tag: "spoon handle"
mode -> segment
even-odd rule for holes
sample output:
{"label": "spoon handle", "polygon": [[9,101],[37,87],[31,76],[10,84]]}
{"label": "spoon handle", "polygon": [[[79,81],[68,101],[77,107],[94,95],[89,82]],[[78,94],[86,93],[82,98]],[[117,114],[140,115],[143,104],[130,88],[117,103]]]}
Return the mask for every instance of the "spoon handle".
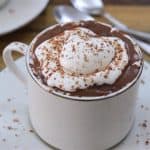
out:
{"label": "spoon handle", "polygon": [[115,26],[119,29],[135,36],[148,41],[150,42],[150,33],[147,33],[143,32],[128,28],[127,26],[118,20],[114,17],[109,14],[110,13],[105,12],[104,11],[103,16],[108,20]]}
{"label": "spoon handle", "polygon": [[[136,42],[140,47],[140,49],[141,47],[143,51],[149,55],[150,55],[150,44],[148,44],[140,40],[136,39],[134,39]],[[133,37],[132,36],[132,38],[133,38]]]}

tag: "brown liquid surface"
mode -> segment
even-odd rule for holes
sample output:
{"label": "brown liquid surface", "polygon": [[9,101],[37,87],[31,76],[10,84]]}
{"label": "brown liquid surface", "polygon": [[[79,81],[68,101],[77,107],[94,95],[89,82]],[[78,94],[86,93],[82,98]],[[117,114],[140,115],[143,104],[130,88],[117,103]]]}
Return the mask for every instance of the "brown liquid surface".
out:
{"label": "brown liquid surface", "polygon": [[[128,55],[129,57],[129,62],[122,74],[114,84],[110,85],[93,86],[83,90],[78,89],[76,92],[71,92],[70,94],[73,96],[100,96],[109,94],[119,90],[134,79],[137,75],[139,71],[140,67],[137,66],[132,64],[140,59],[142,63],[142,59],[136,51],[132,42],[127,38],[119,31],[115,31],[111,32],[111,28],[97,22],[91,21],[87,21],[79,24],[68,23],[68,24],[62,26],[58,25],[48,31],[41,36],[38,37],[36,42],[32,48],[31,52],[31,56],[33,60],[34,63],[30,65],[36,77],[42,79],[44,85],[45,84],[46,86],[46,83],[41,73],[40,68],[39,62],[34,54],[34,52],[37,46],[44,41],[53,37],[59,34],[60,34],[66,30],[68,30],[77,27],[84,27],[89,29],[96,33],[99,36],[109,36],[118,37],[125,41]],[[60,90],[54,87],[56,89],[54,90],[60,91]]]}

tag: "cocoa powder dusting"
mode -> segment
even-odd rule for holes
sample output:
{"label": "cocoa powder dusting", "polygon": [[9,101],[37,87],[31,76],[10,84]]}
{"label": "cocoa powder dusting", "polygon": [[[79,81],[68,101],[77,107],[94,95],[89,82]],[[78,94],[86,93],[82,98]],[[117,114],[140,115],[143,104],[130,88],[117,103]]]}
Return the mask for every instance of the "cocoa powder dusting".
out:
{"label": "cocoa powder dusting", "polygon": [[[77,27],[82,27],[87,28],[92,31],[96,33],[98,37],[105,36],[110,36],[117,37],[121,39],[125,42],[125,44],[129,58],[129,63],[123,71],[122,74],[113,85],[108,85],[106,84],[99,86],[94,85],[94,86],[87,88],[83,90],[78,90],[75,92],[70,92],[70,95],[73,96],[97,96],[106,95],[110,93],[114,92],[120,89],[130,82],[136,77],[138,73],[140,68],[135,65],[132,65],[135,61],[140,60],[141,60],[141,56],[137,53],[132,42],[119,31],[117,30],[112,30],[111,27],[99,23],[95,21],[82,21],[79,23],[71,23],[65,24],[60,26],[60,25],[55,26],[51,31],[51,29],[45,33],[41,36],[38,37],[32,50],[34,53],[34,51],[39,44],[46,40],[57,36],[61,36],[62,33],[66,30],[74,29]],[[43,81],[43,79],[40,72],[40,67],[36,58],[37,57],[33,57],[33,60],[34,64],[30,65],[35,71],[32,72],[36,72],[35,75],[36,76],[40,77]],[[57,48],[59,49],[59,47],[60,44],[56,39],[55,44],[59,46]],[[117,45],[117,48],[121,51],[120,45]],[[117,40],[116,39],[115,43],[108,43],[111,44],[117,44]],[[121,59],[121,56],[118,57]],[[59,89],[55,88],[56,89],[59,91]],[[88,37],[84,37],[82,38],[86,38]],[[64,42],[63,39],[62,42]],[[86,59],[85,59],[86,61],[88,60]],[[74,52],[74,47],[73,50]],[[118,63],[120,62],[115,62]]]}

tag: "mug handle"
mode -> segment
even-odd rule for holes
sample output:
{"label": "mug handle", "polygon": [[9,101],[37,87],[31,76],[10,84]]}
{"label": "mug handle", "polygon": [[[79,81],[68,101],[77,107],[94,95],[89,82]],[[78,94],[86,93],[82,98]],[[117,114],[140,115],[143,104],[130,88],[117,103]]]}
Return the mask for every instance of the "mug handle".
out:
{"label": "mug handle", "polygon": [[12,52],[15,51],[20,53],[24,55],[25,55],[26,51],[28,50],[29,46],[23,43],[19,42],[15,42],[11,43],[4,49],[3,54],[3,59],[6,65],[15,76],[26,86],[27,84],[27,80],[26,76],[17,66],[14,61],[12,56]]}

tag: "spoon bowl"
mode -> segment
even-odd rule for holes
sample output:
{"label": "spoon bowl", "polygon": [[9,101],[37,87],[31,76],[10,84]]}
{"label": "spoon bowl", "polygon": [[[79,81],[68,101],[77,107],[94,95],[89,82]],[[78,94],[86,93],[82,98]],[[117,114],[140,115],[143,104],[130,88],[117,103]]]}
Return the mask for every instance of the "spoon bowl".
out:
{"label": "spoon bowl", "polygon": [[104,11],[104,6],[103,1],[99,0],[91,0],[93,1],[89,0],[71,0],[71,2],[75,8],[83,12],[85,12],[89,14],[96,15],[102,14]]}
{"label": "spoon bowl", "polygon": [[62,5],[54,7],[53,13],[55,18],[57,22],[61,23],[65,23],[74,21],[87,20],[94,20],[94,18],[85,13],[79,11],[74,8],[71,7],[66,5]]}

